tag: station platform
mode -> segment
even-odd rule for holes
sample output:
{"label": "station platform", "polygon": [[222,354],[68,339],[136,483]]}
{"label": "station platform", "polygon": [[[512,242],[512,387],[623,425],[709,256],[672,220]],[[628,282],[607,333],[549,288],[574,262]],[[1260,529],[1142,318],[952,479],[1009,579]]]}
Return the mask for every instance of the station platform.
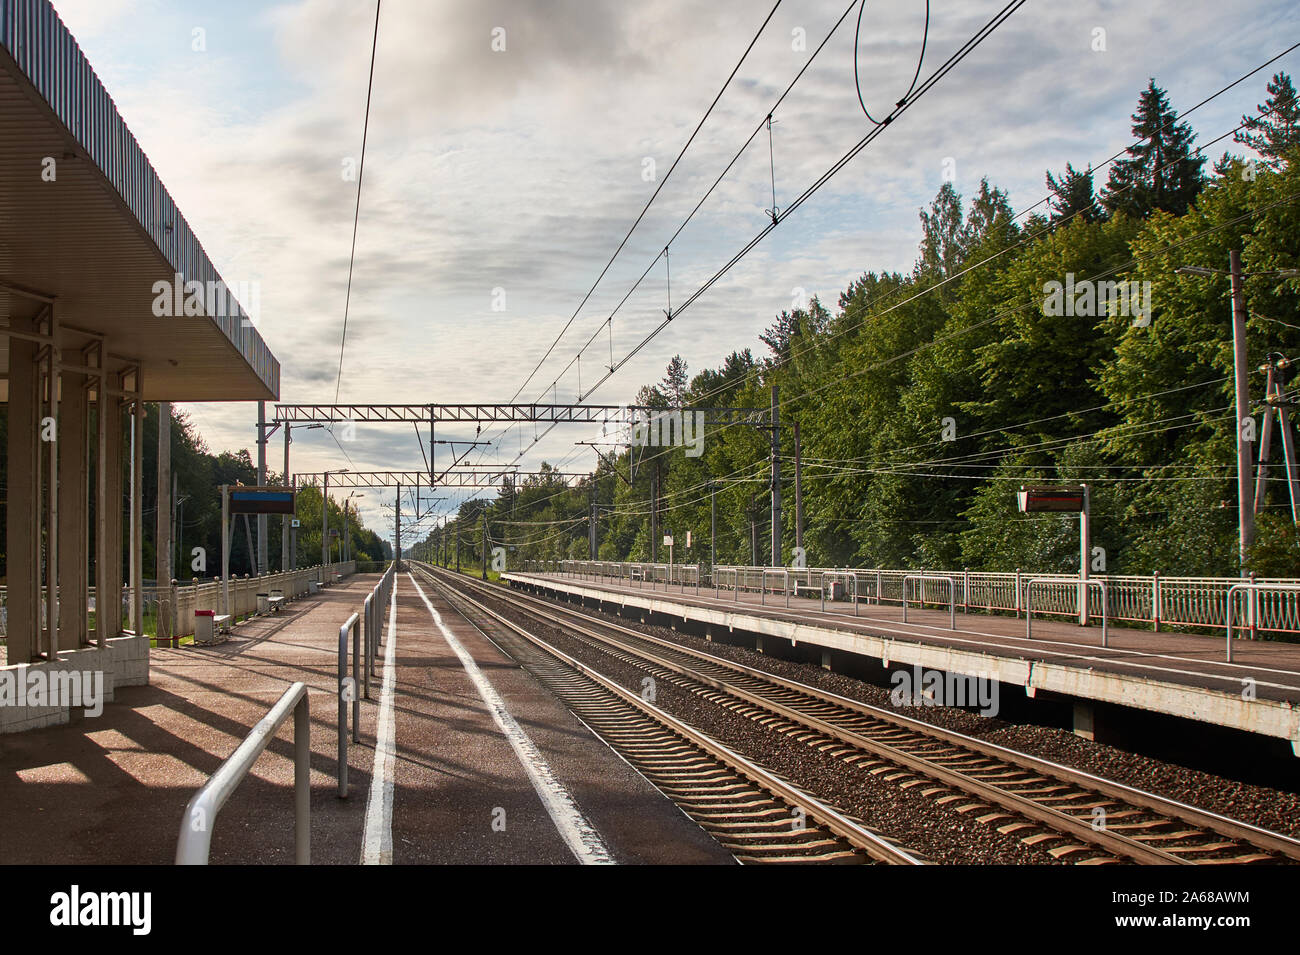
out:
{"label": "station platform", "polygon": [[[431,593],[421,596],[407,574],[399,574],[369,699],[361,702],[360,737],[349,749],[349,796],[337,797],[337,631],[380,578],[362,574],[288,606],[282,613],[242,623],[223,645],[152,650],[150,684],[121,688],[100,716],[0,738],[0,864],[171,864],[185,805],[293,681],[308,684],[311,725],[311,849],[313,864],[404,863],[734,863],[732,857],[576,719],[537,682]],[[260,864],[293,862],[293,720],[288,720],[218,815],[213,830],[210,862]],[[578,859],[556,818],[557,793],[567,796],[566,809],[584,819],[603,851]]]}
{"label": "station platform", "polygon": [[1231,663],[1225,661],[1225,637],[1110,627],[1107,647],[1102,646],[1101,625],[1085,627],[1058,619],[1034,618],[1031,640],[1026,638],[1024,618],[956,613],[956,628],[951,630],[949,610],[908,608],[906,623],[899,605],[861,602],[856,616],[850,602],[828,602],[822,611],[820,599],[775,596],[727,590],[632,583],[624,580],[538,573],[505,573],[501,578],[510,585],[600,605],[630,608],[696,625],[705,636],[719,631],[752,633],[760,649],[765,639],[821,647],[825,666],[834,650],[879,660],[884,667],[916,666],[1022,686],[1029,697],[1045,690],[1086,704],[1078,715],[1087,724],[1087,702],[1116,704],[1287,740],[1300,757],[1300,644],[1235,639]]}

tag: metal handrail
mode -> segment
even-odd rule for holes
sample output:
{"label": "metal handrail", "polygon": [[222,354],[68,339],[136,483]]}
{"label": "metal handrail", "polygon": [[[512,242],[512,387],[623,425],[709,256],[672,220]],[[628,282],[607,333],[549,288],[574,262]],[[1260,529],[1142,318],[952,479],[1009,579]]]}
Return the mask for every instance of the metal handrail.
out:
{"label": "metal handrail", "polygon": [[190,799],[182,818],[175,860],[178,865],[204,865],[208,863],[212,834],[217,815],[290,714],[294,716],[295,778],[295,864],[310,865],[310,727],[308,693],[306,683],[296,681],[284,693],[276,704],[253,728],[236,750]]}
{"label": "metal handrail", "polygon": [[789,571],[782,568],[764,568],[760,576],[760,603],[765,606],[766,586],[766,579],[769,574],[774,575],[778,574],[782,575],[783,581],[783,591],[785,595],[785,605],[788,609],[790,600],[789,589]]}
{"label": "metal handrail", "polygon": [[1102,617],[1102,648],[1108,648],[1108,589],[1105,581],[1094,579],[1081,580],[1072,578],[1048,577],[1030,578],[1025,584],[1026,639],[1032,639],[1032,601],[1031,596],[1034,585],[1049,585],[1066,586],[1074,588],[1098,588],[1101,595]]}
{"label": "metal handrail", "polygon": [[338,789],[338,798],[346,798],[348,794],[348,702],[353,703],[353,741],[359,742],[360,698],[356,691],[356,681],[353,677],[349,685],[347,662],[347,639],[350,631],[353,637],[353,674],[359,670],[359,615],[355,611],[339,629],[337,677],[338,715],[337,723]]}
{"label": "metal handrail", "polygon": [[1271,584],[1256,582],[1244,582],[1229,587],[1225,599],[1226,641],[1226,662],[1232,662],[1233,618],[1233,594],[1244,592],[1250,594],[1249,611],[1251,628],[1254,629],[1258,610],[1256,596],[1264,592],[1300,593],[1300,585],[1292,584]]}
{"label": "metal handrail", "polygon": [[[908,582],[919,581],[923,584],[927,582],[946,582],[949,586],[950,608],[950,629],[955,630],[955,604],[956,584],[953,578],[945,576],[919,574],[921,575],[904,575],[903,580],[902,621],[907,623],[908,591]],[[923,606],[924,602],[924,594],[922,591],[917,602]]]}
{"label": "metal handrail", "polygon": [[852,582],[852,600],[856,617],[860,615],[858,576],[856,572],[848,571],[840,571],[838,572],[824,572],[821,577],[821,610],[825,612],[826,592],[826,586],[828,582],[836,579],[843,578]]}

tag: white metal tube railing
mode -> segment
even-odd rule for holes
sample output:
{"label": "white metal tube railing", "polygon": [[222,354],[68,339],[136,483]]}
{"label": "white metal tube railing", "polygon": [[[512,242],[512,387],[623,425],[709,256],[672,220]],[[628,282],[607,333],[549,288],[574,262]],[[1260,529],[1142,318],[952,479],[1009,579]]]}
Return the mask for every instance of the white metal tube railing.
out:
{"label": "white metal tube railing", "polygon": [[292,712],[294,720],[295,862],[301,865],[310,864],[310,724],[307,685],[297,681],[290,686],[262,720],[255,726],[236,750],[190,799],[182,819],[176,853],[176,863],[186,865],[207,865],[209,857],[212,835],[218,813],[251,769],[256,760]]}
{"label": "white metal tube railing", "polygon": [[908,595],[908,586],[909,582],[922,585],[918,594],[918,605],[923,606],[925,602],[924,584],[929,583],[948,583],[950,611],[950,629],[955,630],[955,608],[956,584],[953,578],[945,576],[920,574],[914,575],[910,574],[903,577],[902,621],[907,623]]}
{"label": "white metal tube railing", "polygon": [[1102,619],[1102,647],[1108,647],[1108,611],[1107,586],[1105,581],[1094,579],[1083,580],[1054,578],[1032,578],[1027,581],[1024,587],[1026,624],[1026,639],[1032,639],[1032,594],[1034,586],[1050,586],[1065,587],[1075,590],[1076,594],[1080,588],[1085,588],[1089,591],[1094,587],[1098,589],[1101,595]]}

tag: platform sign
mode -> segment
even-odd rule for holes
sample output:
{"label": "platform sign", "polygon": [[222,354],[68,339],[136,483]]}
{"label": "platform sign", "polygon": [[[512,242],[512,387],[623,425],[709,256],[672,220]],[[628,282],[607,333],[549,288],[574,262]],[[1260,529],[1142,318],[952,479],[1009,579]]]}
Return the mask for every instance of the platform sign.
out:
{"label": "platform sign", "polygon": [[231,514],[293,514],[295,510],[295,490],[289,487],[260,487],[234,486],[229,489],[229,510]]}
{"label": "platform sign", "polygon": [[300,519],[296,518],[292,518],[290,527],[296,529],[300,527]]}
{"label": "platform sign", "polygon": [[1017,494],[1019,511],[1029,513],[1046,512],[1065,513],[1081,513],[1085,510],[1087,490],[1081,486],[1047,487],[1022,487]]}
{"label": "platform sign", "polygon": [[664,545],[669,547],[673,546],[674,542],[672,535],[665,535],[663,539]]}

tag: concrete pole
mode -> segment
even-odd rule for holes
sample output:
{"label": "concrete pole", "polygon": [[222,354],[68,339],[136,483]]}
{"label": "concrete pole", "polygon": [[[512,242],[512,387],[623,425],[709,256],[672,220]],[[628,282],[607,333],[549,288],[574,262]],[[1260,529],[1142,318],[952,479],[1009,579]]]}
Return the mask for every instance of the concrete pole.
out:
{"label": "concrete pole", "polygon": [[801,485],[801,454],[800,423],[796,420],[793,427],[794,431],[795,459],[795,498],[796,502],[795,545],[799,548],[803,549],[803,527],[804,523],[802,490]]}
{"label": "concrete pole", "polygon": [[222,585],[222,614],[230,614],[229,569],[229,554],[230,550],[229,541],[229,485],[221,485],[222,507],[221,573]]}
{"label": "concrete pole", "polygon": [[710,562],[711,574],[716,566],[716,497],[717,489],[716,482],[710,481],[711,520],[710,521],[711,533]]}
{"label": "concrete pole", "polygon": [[481,578],[486,581],[487,577],[488,537],[487,509],[485,506],[482,511],[482,553]]}
{"label": "concrete pole", "polygon": [[[171,402],[159,402],[157,462],[157,500],[155,512],[156,520],[156,586],[160,595],[164,586],[170,590],[170,583],[174,575],[172,561],[173,557],[171,521],[172,513],[171,432]],[[172,637],[171,611],[164,616],[160,602],[157,628],[158,644],[163,645],[163,639]]]}
{"label": "concrete pole", "polygon": [[132,455],[130,568],[132,596],[131,608],[134,633],[143,634],[143,511],[142,502],[143,466],[144,404],[142,398],[142,377],[138,367],[135,374],[135,385],[136,395],[133,412],[133,446]]}
{"label": "concrete pole", "polygon": [[[41,422],[42,440],[47,457],[46,564],[46,625],[48,642],[46,648],[51,660],[57,660],[59,616],[58,583],[59,503],[58,499],[59,477],[58,406],[60,349],[52,344],[46,352],[47,372],[47,415],[55,430],[50,440],[44,440],[46,422]],[[52,305],[49,322],[50,336],[58,341],[57,309]]]}
{"label": "concrete pole", "polygon": [[659,539],[658,516],[659,486],[659,463],[656,458],[654,470],[651,475],[652,487],[651,518],[651,563],[657,563]]}
{"label": "concrete pole", "polygon": [[[115,551],[120,561],[120,541],[116,538],[109,510],[115,508],[120,516],[120,494],[109,492],[109,476],[120,474],[120,421],[118,399],[107,394],[109,382],[105,366],[106,355],[104,345],[101,341],[98,348],[97,365],[99,372],[96,383],[96,440],[97,444],[94,511],[95,515],[95,584],[97,593],[95,639],[96,646],[104,647],[106,637],[116,635],[120,625],[120,612],[117,608],[117,600],[109,600],[107,595],[120,591],[120,580],[115,581],[110,569]],[[110,629],[108,607],[113,607],[117,616]],[[11,351],[11,368],[14,359]]]}
{"label": "concrete pole", "polygon": [[[281,572],[290,570],[290,540],[292,519],[293,515],[283,515],[281,519]],[[290,443],[290,436],[291,426],[287,420],[282,423],[284,433],[284,462],[283,479],[286,486],[292,486],[289,469]]]}
{"label": "concrete pole", "polygon": [[394,543],[395,567],[397,572],[401,572],[401,515],[400,508],[401,486],[399,483],[396,487],[395,508],[395,532]]}
{"label": "concrete pole", "polygon": [[[258,401],[258,433],[257,437],[258,463],[257,481],[259,486],[265,486],[267,477],[266,401]],[[255,575],[265,575],[269,569],[268,522],[268,515],[260,514],[257,518],[257,561]]]}
{"label": "concrete pole", "polygon": [[782,530],[780,470],[779,421],[778,386],[774,384],[771,388],[771,526],[771,567],[782,566]]}
{"label": "concrete pole", "polygon": [[1250,475],[1252,463],[1251,442],[1246,439],[1246,420],[1250,417],[1248,351],[1246,335],[1246,310],[1240,256],[1238,251],[1232,250],[1230,254],[1236,426],[1237,438],[1237,460],[1239,529],[1239,565],[1241,574],[1245,575],[1247,567],[1247,552],[1253,537],[1253,500],[1250,487]]}
{"label": "concrete pole", "polygon": [[328,579],[325,575],[329,565],[328,510],[328,494],[329,472],[325,471],[323,477],[322,506],[322,584]]}
{"label": "concrete pole", "polygon": [[1080,531],[1081,561],[1079,603],[1079,621],[1081,626],[1087,626],[1089,618],[1089,595],[1090,589],[1087,583],[1090,570],[1090,490],[1088,484],[1083,484],[1083,508],[1080,514]]}

